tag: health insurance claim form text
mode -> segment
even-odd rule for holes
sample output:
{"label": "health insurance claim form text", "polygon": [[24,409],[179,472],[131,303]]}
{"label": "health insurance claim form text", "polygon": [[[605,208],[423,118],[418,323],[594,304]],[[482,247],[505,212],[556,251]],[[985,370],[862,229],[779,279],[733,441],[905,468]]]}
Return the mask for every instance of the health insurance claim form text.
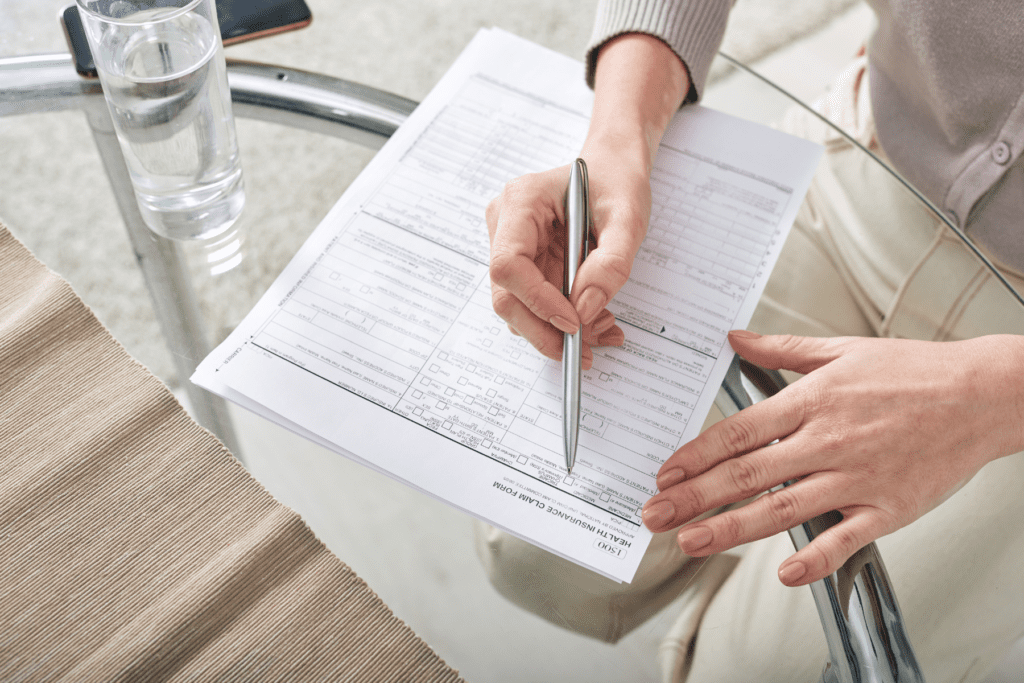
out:
{"label": "health insurance claim form text", "polygon": [[655,164],[653,220],[630,281],[609,306],[626,333],[624,347],[596,349],[593,368],[584,374],[581,432],[575,468],[567,477],[561,444],[561,364],[542,357],[492,313],[484,208],[510,178],[571,162],[583,142],[592,99],[578,62],[493,28],[480,32],[434,90],[358,178],[243,323],[200,367],[193,380],[326,446],[384,472],[544,548],[619,581],[630,581],[651,538],[640,519],[640,507],[655,491],[655,472],[673,451],[698,433],[732,357],[725,332],[747,324],[821,154],[817,146],[707,110],[687,107],[667,136]]}

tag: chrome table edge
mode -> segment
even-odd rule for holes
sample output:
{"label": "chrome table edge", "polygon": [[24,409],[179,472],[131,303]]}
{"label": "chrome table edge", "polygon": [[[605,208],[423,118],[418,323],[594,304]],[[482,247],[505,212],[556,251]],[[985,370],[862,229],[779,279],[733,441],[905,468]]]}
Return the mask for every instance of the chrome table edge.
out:
{"label": "chrome table edge", "polygon": [[[235,116],[262,120],[343,138],[371,148],[380,148],[416,107],[416,102],[400,96],[350,81],[283,67],[228,59],[228,74]],[[84,108],[90,99],[103,99],[99,80],[82,78],[75,72],[70,54],[47,54],[0,59],[0,116],[50,112]]]}

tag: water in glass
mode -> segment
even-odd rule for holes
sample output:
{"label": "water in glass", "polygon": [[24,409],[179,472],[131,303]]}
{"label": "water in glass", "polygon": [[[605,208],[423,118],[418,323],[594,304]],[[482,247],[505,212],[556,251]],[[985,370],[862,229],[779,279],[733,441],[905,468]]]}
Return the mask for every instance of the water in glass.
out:
{"label": "water in glass", "polygon": [[[245,200],[223,56],[215,27],[203,16],[191,13],[147,24],[143,15],[131,17],[141,29],[130,33],[110,32],[106,36],[113,43],[103,46],[109,60],[97,60],[115,127],[138,195],[141,212],[147,224],[159,234],[176,239],[203,239],[226,231],[240,215]],[[156,9],[149,12],[166,14],[166,10]]]}

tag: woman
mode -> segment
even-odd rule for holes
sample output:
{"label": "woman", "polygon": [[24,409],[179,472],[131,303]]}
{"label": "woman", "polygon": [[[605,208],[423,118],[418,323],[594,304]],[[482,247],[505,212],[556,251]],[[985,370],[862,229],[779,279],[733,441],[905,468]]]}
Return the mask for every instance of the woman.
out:
{"label": "woman", "polygon": [[[711,572],[693,598],[687,624],[675,629],[679,655],[667,658],[671,676],[702,681],[817,680],[826,652],[809,590],[789,591],[833,573],[853,552],[878,538],[928,681],[978,681],[1024,630],[1024,503],[1024,380],[1024,315],[978,266],[917,203],[888,193],[893,184],[866,158],[810,117],[789,116],[785,127],[825,143],[828,152],[750,328],[729,334],[736,353],[760,365],[807,375],[780,395],[715,425],[671,456],[658,473],[658,493],[644,507],[644,523],[654,532],[674,532],[655,540],[635,583],[627,588],[580,577],[584,590],[568,596],[555,581],[520,582],[523,571],[565,574],[566,568],[493,532],[485,538],[489,569],[498,589],[532,610],[585,632],[612,640],[677,594],[681,566],[755,540],[736,567]],[[567,167],[513,180],[488,209],[494,309],[512,328],[548,357],[560,359],[562,334],[582,326],[594,344],[621,344],[624,335],[605,306],[626,281],[650,216],[650,172],[662,133],[679,106],[699,99],[731,5],[729,1],[602,2],[586,64],[596,98],[588,136],[580,155],[588,162],[597,240],[568,301],[544,274],[548,247],[560,222]],[[972,236],[1019,286],[1024,263],[1024,15],[1014,3],[892,0],[871,0],[880,22],[864,57],[849,68],[824,106],[825,113],[894,166]],[[842,512],[842,522],[795,554],[782,531],[830,509]],[[744,505],[734,505],[792,478],[799,483]],[[684,656],[700,623],[691,658]]]}

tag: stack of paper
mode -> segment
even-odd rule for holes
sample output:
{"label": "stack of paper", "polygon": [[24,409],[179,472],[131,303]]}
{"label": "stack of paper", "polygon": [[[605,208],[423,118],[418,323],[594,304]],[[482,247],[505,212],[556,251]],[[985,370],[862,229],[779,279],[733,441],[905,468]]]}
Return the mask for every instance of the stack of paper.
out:
{"label": "stack of paper", "polygon": [[624,347],[596,349],[593,368],[584,375],[579,451],[572,475],[567,477],[561,446],[561,369],[511,333],[491,309],[485,206],[512,177],[569,163],[576,156],[586,132],[592,96],[584,83],[581,63],[493,28],[478,34],[439,84],[360,175],[246,319],[200,366],[192,381],[299,433],[555,553],[619,581],[630,581],[651,538],[640,522],[640,507],[654,493],[657,468],[674,450],[697,434],[732,358],[725,332],[747,324],[809,183],[821,149],[816,145],[700,107],[686,107],[675,119],[661,146],[653,179],[654,206],[650,228],[629,282],[609,306],[627,335]]}

